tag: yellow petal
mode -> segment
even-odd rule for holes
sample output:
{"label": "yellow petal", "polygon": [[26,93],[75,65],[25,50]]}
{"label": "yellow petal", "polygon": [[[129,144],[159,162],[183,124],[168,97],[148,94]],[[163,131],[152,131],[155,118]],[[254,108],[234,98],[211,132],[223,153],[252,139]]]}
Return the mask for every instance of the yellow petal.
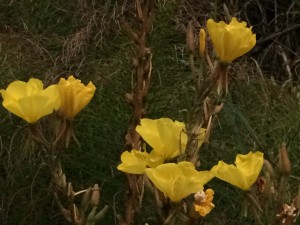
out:
{"label": "yellow petal", "polygon": [[29,96],[30,96],[43,90],[43,84],[41,80],[33,78],[30,78],[28,82],[27,83],[26,88],[27,86],[27,93],[25,93]]}
{"label": "yellow petal", "polygon": [[23,114],[21,117],[29,123],[33,123],[35,122],[39,119],[44,116],[52,113],[54,109],[55,108],[49,108],[45,107],[45,104],[48,100],[48,98],[44,96],[38,95],[33,95],[35,96],[30,96],[20,99],[18,103],[19,107],[22,109]]}
{"label": "yellow petal", "polygon": [[216,177],[227,182],[244,190],[249,190],[253,184],[256,180],[262,168],[263,164],[263,153],[259,152],[254,153],[250,152],[246,155],[238,154],[236,158],[235,165],[229,165],[223,162],[224,161],[219,161],[218,165],[214,166],[211,170]]}
{"label": "yellow petal", "polygon": [[58,110],[61,106],[61,101],[59,93],[58,85],[52,85],[48,87],[40,94],[43,96],[47,97],[48,101],[43,104],[45,104],[44,107],[53,109]]}
{"label": "yellow petal", "polygon": [[243,189],[246,185],[244,177],[244,175],[241,170],[239,170],[233,165],[229,165],[223,162],[224,161],[219,161],[219,163],[215,166],[212,169],[212,171],[216,177],[227,182],[240,188]]}
{"label": "yellow petal", "polygon": [[139,124],[136,128],[136,130],[147,143],[153,148],[155,148],[160,149],[164,147],[164,145],[161,141],[161,137],[160,139],[157,123],[157,120],[155,120],[144,118],[145,119],[141,119],[140,126]]}
{"label": "yellow petal", "polygon": [[235,161],[236,167],[244,173],[242,174],[249,175],[244,177],[249,181],[247,182],[249,182],[253,184],[256,180],[258,175],[260,172],[262,168],[264,159],[263,158],[263,153],[262,153],[258,151],[253,153],[251,150],[247,155],[238,154]]}
{"label": "yellow petal", "polygon": [[121,162],[122,162],[117,168],[117,169],[127,173],[136,174],[143,174],[145,171],[147,164],[148,153],[139,151],[137,150],[132,150],[131,152],[127,151],[123,152],[121,156]]}
{"label": "yellow petal", "polygon": [[6,90],[2,89],[1,92],[3,99],[7,101],[13,99],[13,100],[17,100],[23,97],[27,92],[27,83],[22,81],[15,81],[11,83],[10,83],[7,88]]}
{"label": "yellow petal", "polygon": [[150,153],[148,158],[147,159],[147,165],[152,168],[157,167],[159,165],[163,164],[163,163],[165,159],[165,158],[159,155],[154,151],[152,150]]}
{"label": "yellow petal", "polygon": [[204,171],[200,172],[196,171],[194,166],[192,163],[183,161],[177,164],[173,163],[169,163],[160,165],[155,168],[149,168],[145,170],[146,174],[156,187],[173,201],[175,202],[179,201],[192,193],[196,193],[199,189],[203,189],[203,185],[210,180],[213,176],[210,171]]}

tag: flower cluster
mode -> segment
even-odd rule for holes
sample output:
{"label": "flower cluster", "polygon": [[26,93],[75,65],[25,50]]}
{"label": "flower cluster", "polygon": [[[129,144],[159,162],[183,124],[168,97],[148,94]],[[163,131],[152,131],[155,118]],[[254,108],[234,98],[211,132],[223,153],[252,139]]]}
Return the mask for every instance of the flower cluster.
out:
{"label": "flower cluster", "polygon": [[0,90],[3,100],[3,105],[7,110],[23,119],[29,123],[35,123],[41,118],[52,113],[54,111],[59,110],[60,114],[68,119],[73,119],[90,101],[94,94],[96,88],[91,82],[86,86],[82,84],[80,80],[76,79],[72,76],[71,76],[66,80],[62,77],[59,82],[44,89],[42,81],[34,78],[31,78],[27,83],[19,80],[15,81],[8,85],[6,90],[2,89]]}
{"label": "flower cluster", "polygon": [[[150,152],[146,147],[142,152],[139,148],[123,152],[121,156],[121,163],[117,168],[121,171],[132,174],[145,174],[154,186],[173,202],[178,202],[194,193],[194,209],[201,216],[206,216],[215,206],[212,202],[215,192],[211,189],[204,190],[205,185],[214,178],[218,178],[248,192],[256,180],[263,166],[263,153],[251,151],[244,155],[240,154],[236,155],[235,165],[220,161],[209,170],[198,171],[193,162],[183,161],[185,155],[188,141],[186,126],[184,123],[167,118],[151,119],[143,118],[135,130],[151,148]],[[72,121],[77,114],[89,103],[94,95],[96,88],[91,81],[86,86],[79,80],[70,75],[67,79],[61,78],[58,83],[45,88],[41,80],[31,78],[27,83],[22,81],[14,81],[5,89],[0,90],[3,100],[3,105],[7,110],[21,118],[30,124],[36,123],[39,119],[56,111],[63,121]],[[256,43],[256,35],[252,33],[252,28],[247,28],[247,23],[238,21],[233,17],[229,25],[222,21],[217,23],[210,18],[207,22],[207,30],[213,44],[216,53],[222,65],[226,65],[251,50]],[[206,48],[206,32],[202,28],[199,33],[199,53],[204,60]],[[198,148],[200,148],[206,136],[206,129],[201,128],[196,136]],[[227,74],[223,73],[223,78],[227,90]],[[67,138],[73,133],[67,133]]]}
{"label": "flower cluster", "polygon": [[[187,141],[187,136],[184,123],[165,118],[155,120],[149,119],[142,119],[141,124],[136,127],[136,130],[147,143],[153,148],[151,152],[135,150],[123,152],[121,156],[121,163],[117,168],[124,172],[134,174],[146,174],[153,184],[172,201],[177,202],[185,198],[191,194],[196,193],[194,208],[202,216],[208,214],[214,206],[212,202],[214,192],[210,189],[203,192],[204,187],[214,176],[244,190],[248,190],[256,180],[261,170],[263,163],[263,154],[260,152],[250,152],[246,155],[237,154],[235,165],[229,165],[221,161],[209,171],[197,171],[193,163],[185,161],[174,163],[168,163],[167,161],[175,158],[185,153]],[[205,137],[205,129],[201,129],[198,139],[198,141],[200,147]]]}
{"label": "flower cluster", "polygon": [[[121,155],[121,159],[122,163],[118,167],[118,169],[128,173],[139,174],[144,174],[146,167],[154,168],[162,164],[166,161],[170,160],[184,153],[186,149],[187,140],[187,136],[184,123],[177,121],[173,121],[168,118],[162,118],[154,120],[145,118],[140,121],[142,122],[136,128],[136,130],[141,137],[152,147],[152,151],[150,153],[134,150],[125,152]],[[201,146],[205,136],[205,129],[201,129],[198,138],[198,146]]]}
{"label": "flower cluster", "polygon": [[[203,188],[203,187],[213,176],[210,171],[197,171],[192,163],[184,161],[178,163],[166,163],[166,162],[175,158],[185,153],[187,141],[187,136],[184,122],[174,121],[168,118],[162,118],[154,120],[145,118],[141,120],[141,124],[136,127],[136,130],[141,136],[152,148],[150,153],[138,151],[139,150],[125,151],[121,156],[122,163],[118,166],[118,169],[124,172],[135,174],[146,174],[148,178],[152,181],[155,186],[173,201],[179,201],[192,193],[194,193]],[[205,129],[201,129],[198,138],[198,146],[201,146],[205,136]]]}

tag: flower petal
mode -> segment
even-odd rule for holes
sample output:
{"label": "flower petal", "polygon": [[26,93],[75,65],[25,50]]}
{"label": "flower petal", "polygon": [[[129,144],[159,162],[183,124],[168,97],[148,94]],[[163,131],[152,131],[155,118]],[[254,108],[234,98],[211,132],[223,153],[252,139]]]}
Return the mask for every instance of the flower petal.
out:
{"label": "flower petal", "polygon": [[147,143],[153,148],[160,149],[164,147],[164,145],[161,141],[161,139],[159,135],[159,132],[157,122],[159,120],[155,120],[144,118],[145,119],[141,119],[140,126],[139,124],[136,128],[136,130]]}
{"label": "flower petal", "polygon": [[139,151],[137,150],[132,150],[131,152],[127,151],[123,152],[121,156],[121,160],[122,162],[117,168],[117,169],[127,173],[136,174],[143,174],[145,171],[147,164],[148,153]]}

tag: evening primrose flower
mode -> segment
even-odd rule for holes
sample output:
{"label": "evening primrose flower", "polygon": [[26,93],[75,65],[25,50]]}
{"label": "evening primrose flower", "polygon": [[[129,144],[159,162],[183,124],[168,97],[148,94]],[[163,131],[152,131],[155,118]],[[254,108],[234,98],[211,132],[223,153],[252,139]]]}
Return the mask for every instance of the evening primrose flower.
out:
{"label": "evening primrose flower", "polygon": [[213,198],[214,192],[212,189],[208,189],[204,192],[203,190],[197,192],[194,196],[195,199],[194,208],[199,214],[199,215],[203,217],[207,215],[215,206],[212,202]]}
{"label": "evening primrose flower", "polygon": [[132,150],[131,152],[127,151],[123,152],[121,156],[121,162],[123,162],[119,165],[118,165],[117,169],[127,173],[134,174],[141,174],[145,173],[145,171],[147,164],[147,160],[149,156],[150,155],[146,152],[142,152],[137,150]]}
{"label": "evening primrose flower", "polygon": [[[185,131],[185,124],[181,122],[172,120],[168,118],[163,118],[152,120],[154,119],[148,119],[144,118],[136,128],[136,130],[147,143],[152,147],[155,154],[160,156],[166,159],[171,159],[178,156],[180,154],[185,152],[187,141],[187,135]],[[199,141],[198,146],[202,146],[201,145],[204,139],[205,133],[205,129],[201,129],[199,137]]]}
{"label": "evening primrose flower", "polygon": [[215,50],[217,55],[222,62],[229,63],[248,52],[255,46],[256,42],[256,35],[252,33],[252,27],[247,28],[247,22],[238,22],[234,16],[229,24],[222,21],[218,23],[214,22],[214,20],[210,19],[207,22],[207,29],[213,44]]}
{"label": "evening primrose flower", "polygon": [[219,161],[218,165],[214,166],[211,170],[213,172],[214,176],[231,184],[240,188],[245,191],[250,189],[253,184],[256,180],[262,168],[264,159],[263,158],[263,153],[259,152],[254,152],[250,151],[249,153],[245,155],[239,154],[236,156],[235,165],[229,165],[223,162],[224,161]]}
{"label": "evening primrose flower", "polygon": [[59,109],[61,103],[60,100],[57,85],[52,85],[43,90],[43,84],[41,80],[33,78],[31,78],[27,83],[19,80],[13,82],[8,86],[6,90],[2,89],[1,88],[0,92],[3,98],[3,105],[7,110],[16,115],[20,117],[29,123],[34,123],[42,117],[52,113],[55,110]]}
{"label": "evening primrose flower", "polygon": [[127,173],[134,174],[144,174],[147,167],[153,168],[163,163],[165,159],[159,156],[154,152],[152,151],[149,155],[146,151],[142,152],[137,150],[131,150],[130,152],[128,151],[123,152],[121,156],[121,162],[122,162],[117,168],[117,169]]}
{"label": "evening primrose flower", "polygon": [[70,76],[67,80],[63,78],[61,78],[58,84],[59,91],[61,99],[61,107],[60,111],[62,115],[69,119],[73,119],[90,101],[94,95],[94,93],[96,89],[93,83],[89,82],[86,86],[80,82],[82,81],[78,79],[76,79],[72,76]]}
{"label": "evening primrose flower", "polygon": [[173,163],[168,163],[160,165],[155,168],[147,168],[145,171],[148,177],[156,187],[174,202],[178,202],[189,195],[203,189],[203,185],[204,185],[213,178],[213,174],[209,171],[197,171],[192,163],[186,161],[182,161],[177,164]]}

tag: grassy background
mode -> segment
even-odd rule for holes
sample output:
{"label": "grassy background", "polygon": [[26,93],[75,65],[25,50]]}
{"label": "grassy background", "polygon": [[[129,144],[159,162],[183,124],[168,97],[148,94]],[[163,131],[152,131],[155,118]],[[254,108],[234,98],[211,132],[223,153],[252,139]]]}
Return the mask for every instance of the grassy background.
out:
{"label": "grassy background", "polygon": [[[0,88],[4,88],[11,82],[17,79],[26,80],[31,77],[37,77],[49,84],[55,82],[59,77],[74,74],[85,83],[91,80],[97,87],[95,97],[76,119],[76,131],[81,147],[74,145],[63,156],[63,165],[68,178],[73,184],[76,191],[98,182],[102,189],[101,204],[107,204],[111,207],[101,224],[117,224],[117,214],[122,214],[125,176],[115,169],[119,162],[119,157],[124,148],[124,139],[130,119],[130,109],[124,100],[124,94],[132,89],[132,57],[134,52],[133,45],[121,28],[120,22],[130,7],[123,7],[122,1],[89,0],[67,1],[24,0],[20,1],[1,0],[0,7]],[[297,45],[296,38],[299,30],[292,30],[270,40],[264,39],[287,27],[286,23],[292,26],[300,20],[291,13],[300,8],[297,0],[290,4],[278,3],[276,12],[270,0],[259,6],[266,9],[265,13],[252,15],[253,10],[257,10],[258,5],[250,1],[225,1],[231,14],[246,20],[252,24],[258,38],[258,44],[251,55],[245,56],[233,65],[231,73],[233,80],[230,86],[230,94],[224,99],[225,107],[217,118],[211,140],[202,153],[203,168],[209,168],[219,160],[232,161],[237,153],[245,153],[251,150],[261,150],[272,163],[276,165],[279,145],[283,142],[288,143],[293,168],[292,175],[299,175],[300,141],[300,115],[297,56]],[[37,225],[58,224],[66,224],[59,213],[49,189],[50,178],[39,154],[29,142],[25,122],[0,107],[0,224],[14,225],[32,224]],[[184,116],[182,112],[186,105],[182,103],[183,95],[188,87],[191,76],[185,51],[185,33],[184,28],[190,18],[195,20],[196,27],[204,24],[206,19],[210,17],[224,19],[223,1],[215,1],[216,5],[209,1],[172,1],[157,1],[157,13],[149,43],[153,51],[153,71],[150,91],[147,101],[148,118],[168,117],[181,120]],[[253,217],[242,217],[240,203],[243,196],[240,190],[220,181],[214,181],[209,184],[215,189],[215,209],[200,224],[255,224]],[[145,206],[136,224],[155,224],[155,215]],[[296,193],[298,186],[298,179],[290,178],[291,193]],[[282,51],[288,56],[291,73],[287,72],[283,62]],[[272,19],[279,14],[277,23]],[[263,20],[269,25],[258,23]]]}

